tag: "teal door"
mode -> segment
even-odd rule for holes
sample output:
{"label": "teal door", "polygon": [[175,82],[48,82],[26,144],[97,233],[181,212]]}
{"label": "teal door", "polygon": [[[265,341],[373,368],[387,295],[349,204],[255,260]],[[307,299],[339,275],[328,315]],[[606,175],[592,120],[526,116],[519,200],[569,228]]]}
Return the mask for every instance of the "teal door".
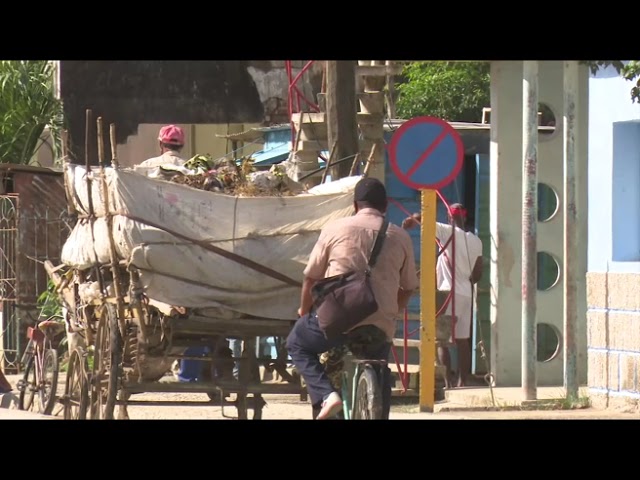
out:
{"label": "teal door", "polygon": [[[490,251],[491,247],[490,236],[490,224],[489,220],[490,210],[490,157],[486,154],[477,154],[476,159],[475,217],[475,233],[481,239],[483,246],[483,258],[484,264],[483,275],[480,281],[476,286],[476,306],[474,313],[472,343],[472,373],[477,374],[486,374],[489,357],[491,323],[490,318]],[[487,357],[486,362],[481,356],[482,351],[479,347],[480,339],[484,340],[484,346]],[[480,326],[482,331],[477,330]]]}

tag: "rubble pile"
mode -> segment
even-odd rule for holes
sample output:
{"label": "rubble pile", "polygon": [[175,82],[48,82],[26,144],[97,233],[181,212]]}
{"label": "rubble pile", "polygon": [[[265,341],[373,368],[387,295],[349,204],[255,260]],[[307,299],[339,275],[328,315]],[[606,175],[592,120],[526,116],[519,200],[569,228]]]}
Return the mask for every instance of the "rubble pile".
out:
{"label": "rubble pile", "polygon": [[243,158],[238,166],[234,160],[223,159],[216,161],[211,159],[210,155],[196,155],[185,163],[183,167],[165,166],[160,167],[160,178],[176,183],[207,191],[212,191],[237,196],[249,197],[270,196],[293,196],[302,193],[305,189],[302,185],[289,177],[283,167],[279,165],[273,165],[269,171],[257,171],[253,164],[253,160],[250,156]]}

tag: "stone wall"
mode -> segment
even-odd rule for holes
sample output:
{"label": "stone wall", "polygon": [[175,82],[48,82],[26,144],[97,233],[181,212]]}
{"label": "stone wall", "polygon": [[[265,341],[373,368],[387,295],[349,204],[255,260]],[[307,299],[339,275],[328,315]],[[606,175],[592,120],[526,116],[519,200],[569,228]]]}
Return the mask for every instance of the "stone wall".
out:
{"label": "stone wall", "polygon": [[[95,117],[102,116],[107,132],[110,122],[117,125],[117,144],[126,144],[129,136],[137,134],[139,125],[148,124],[228,125],[265,124],[287,122],[288,82],[284,61],[130,61],[60,61],[60,90],[69,131],[72,152],[80,163],[84,163],[85,127],[85,110],[92,109],[94,116],[90,131],[89,154],[91,164],[97,164],[97,149],[95,139]],[[317,62],[302,78],[299,86],[308,98],[313,99],[320,90],[322,79],[322,62]],[[295,76],[306,61],[294,61],[292,67]],[[111,158],[111,150],[107,140],[105,151],[107,158]]]}

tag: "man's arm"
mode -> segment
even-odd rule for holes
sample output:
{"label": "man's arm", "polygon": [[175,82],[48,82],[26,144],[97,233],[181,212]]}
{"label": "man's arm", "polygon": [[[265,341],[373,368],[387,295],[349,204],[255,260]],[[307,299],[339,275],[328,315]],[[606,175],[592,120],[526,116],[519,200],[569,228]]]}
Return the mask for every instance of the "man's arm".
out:
{"label": "man's arm", "polygon": [[415,290],[416,289],[410,290],[405,290],[401,288],[400,288],[397,295],[399,311],[401,312],[402,311],[407,307],[410,300]]}
{"label": "man's arm", "polygon": [[483,257],[479,256],[476,261],[471,274],[471,278],[470,279],[473,284],[477,284],[482,277],[483,271]]}
{"label": "man's arm", "polygon": [[417,226],[421,223],[421,213],[414,213],[413,215],[404,219],[402,223],[402,227],[406,230],[411,229]]}
{"label": "man's arm", "polygon": [[413,294],[419,285],[418,277],[415,266],[415,259],[412,241],[407,233],[401,231],[406,257],[400,272],[400,280],[399,289],[397,294],[398,310],[400,313],[406,308]]}
{"label": "man's arm", "polygon": [[301,293],[300,306],[298,310],[298,315],[301,317],[309,313],[313,303],[311,292],[312,288],[318,281],[306,276],[303,281],[302,289]]}
{"label": "man's arm", "polygon": [[[408,230],[415,228],[421,224],[421,213],[415,213],[409,217],[405,218],[402,223],[403,229]],[[443,242],[443,238],[451,235],[451,226],[447,224],[436,222],[436,238]]]}
{"label": "man's arm", "polygon": [[304,277],[302,287],[300,299],[300,304],[297,314],[301,316],[308,314],[313,304],[311,292],[313,286],[317,283],[318,279],[323,278],[327,269],[329,261],[329,248],[327,242],[327,233],[323,229],[312,251],[307,265],[303,273]]}

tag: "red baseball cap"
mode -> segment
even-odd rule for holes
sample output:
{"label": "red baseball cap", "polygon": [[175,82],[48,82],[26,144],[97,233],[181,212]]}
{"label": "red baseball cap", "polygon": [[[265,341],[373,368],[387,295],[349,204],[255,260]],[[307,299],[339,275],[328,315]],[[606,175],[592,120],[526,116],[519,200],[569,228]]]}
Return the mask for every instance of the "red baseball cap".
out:
{"label": "red baseball cap", "polygon": [[184,134],[183,130],[179,127],[174,125],[169,125],[161,128],[159,134],[158,140],[163,143],[167,144],[178,145],[184,145]]}

